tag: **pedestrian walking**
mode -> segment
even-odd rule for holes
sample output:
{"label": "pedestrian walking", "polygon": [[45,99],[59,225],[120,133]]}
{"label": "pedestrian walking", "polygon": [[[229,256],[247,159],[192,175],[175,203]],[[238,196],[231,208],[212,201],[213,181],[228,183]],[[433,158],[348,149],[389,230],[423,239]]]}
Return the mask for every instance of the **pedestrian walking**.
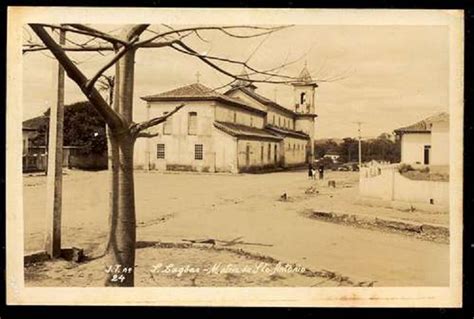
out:
{"label": "pedestrian walking", "polygon": [[308,177],[309,179],[313,179],[314,177],[313,169],[314,171],[314,169],[312,164],[310,163],[309,162],[308,169]]}
{"label": "pedestrian walking", "polygon": [[318,168],[319,175],[319,179],[322,180],[324,177],[324,165],[320,165]]}

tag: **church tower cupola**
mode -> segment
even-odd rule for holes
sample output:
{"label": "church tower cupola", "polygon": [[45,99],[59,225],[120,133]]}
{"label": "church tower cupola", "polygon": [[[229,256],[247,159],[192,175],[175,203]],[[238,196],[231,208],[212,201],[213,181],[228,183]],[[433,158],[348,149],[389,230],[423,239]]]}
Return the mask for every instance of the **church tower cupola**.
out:
{"label": "church tower cupola", "polygon": [[293,85],[294,89],[295,112],[302,114],[315,114],[315,102],[314,104],[315,88],[319,86],[313,81],[309,71],[308,70],[306,62],[295,82],[291,83]]}
{"label": "church tower cupola", "polygon": [[230,86],[235,87],[244,87],[249,89],[254,92],[257,87],[250,81],[250,78],[247,72],[246,71],[245,67],[244,67],[240,75],[237,77],[241,78],[239,79]]}

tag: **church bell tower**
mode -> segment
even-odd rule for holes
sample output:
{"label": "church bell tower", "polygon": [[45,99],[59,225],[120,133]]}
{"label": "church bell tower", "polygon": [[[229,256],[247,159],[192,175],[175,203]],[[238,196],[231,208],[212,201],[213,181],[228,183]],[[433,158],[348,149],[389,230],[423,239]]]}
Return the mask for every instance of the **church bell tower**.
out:
{"label": "church bell tower", "polygon": [[294,110],[296,114],[295,123],[295,129],[303,132],[309,135],[310,139],[308,142],[307,151],[307,161],[311,163],[314,158],[314,147],[315,125],[315,119],[317,115],[315,112],[315,88],[319,86],[313,80],[307,68],[307,64],[305,63],[304,67],[295,82],[291,83],[294,89]]}
{"label": "church bell tower", "polygon": [[319,86],[313,81],[305,63],[304,67],[300,73],[296,81],[292,83],[294,90],[294,94],[295,112],[301,114],[315,114],[315,88]]}

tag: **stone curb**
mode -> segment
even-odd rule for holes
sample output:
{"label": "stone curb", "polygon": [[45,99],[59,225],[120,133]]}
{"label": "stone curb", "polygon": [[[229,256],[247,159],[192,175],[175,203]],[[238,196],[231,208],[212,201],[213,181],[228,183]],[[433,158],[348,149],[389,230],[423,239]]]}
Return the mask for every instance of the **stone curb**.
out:
{"label": "stone curb", "polygon": [[385,228],[389,228],[407,232],[413,232],[422,234],[449,237],[449,227],[442,225],[424,223],[410,222],[402,220],[387,218],[382,218],[370,215],[356,214],[347,214],[313,210],[310,217],[331,222],[354,224],[363,224]]}

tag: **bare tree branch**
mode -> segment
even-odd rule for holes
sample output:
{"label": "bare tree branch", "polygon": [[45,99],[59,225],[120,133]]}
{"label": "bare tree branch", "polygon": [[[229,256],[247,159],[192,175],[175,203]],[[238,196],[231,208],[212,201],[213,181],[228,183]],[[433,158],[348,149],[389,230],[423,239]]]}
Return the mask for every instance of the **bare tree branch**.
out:
{"label": "bare tree branch", "polygon": [[124,44],[127,42],[115,37],[114,37],[109,34],[85,25],[81,24],[67,24],[65,25],[70,26],[76,29],[84,31],[93,36],[101,38],[113,43],[120,43]]}
{"label": "bare tree branch", "polygon": [[180,104],[172,111],[162,116],[151,119],[140,123],[134,124],[130,131],[136,136],[141,132],[149,128],[157,125],[164,122],[170,117],[180,110],[182,108],[186,105],[184,104]]}
{"label": "bare tree branch", "polygon": [[104,72],[112,66],[122,57],[129,51],[133,49],[133,45],[137,40],[138,42],[138,36],[134,36],[134,38],[128,43],[120,48],[116,55],[100,69],[97,72],[88,82],[86,85],[86,89],[89,90],[93,87],[95,83]]}
{"label": "bare tree branch", "polygon": [[202,41],[206,43],[209,43],[209,41],[201,36],[199,32],[197,31],[199,30],[194,30],[194,32],[198,38]]}
{"label": "bare tree branch", "polygon": [[224,58],[208,55],[203,55],[198,53],[193,49],[181,41],[177,41],[176,44],[184,48],[186,50],[181,50],[172,45],[174,49],[180,52],[197,57],[201,57],[207,59],[215,60],[233,64],[237,64],[241,65],[254,72],[253,74],[258,74],[272,76],[277,76],[281,78],[285,78],[291,80],[296,80],[296,77],[292,76],[282,75],[274,73],[270,73],[265,71],[258,70],[250,66],[247,62]]}
{"label": "bare tree branch", "polygon": [[[289,26],[268,27],[248,26],[224,26],[220,27],[209,26],[205,27],[195,27],[179,29],[169,31],[158,34],[148,39],[144,40],[137,44],[137,46],[143,46],[146,44],[148,44],[161,37],[165,37],[174,34],[180,35],[180,33],[189,31],[194,32],[202,30],[217,30],[229,36],[239,38],[252,38],[262,36],[289,27]],[[233,34],[227,31],[229,29],[239,29],[260,30],[264,31],[255,34],[249,35],[243,35]],[[170,29],[172,27],[166,26]]]}
{"label": "bare tree branch", "polygon": [[139,24],[137,25],[133,25],[128,31],[126,37],[127,35],[127,40],[130,40],[137,36],[140,36],[149,26],[149,24]]}
{"label": "bare tree branch", "polygon": [[[84,45],[82,46],[60,46],[63,51],[84,52],[106,51],[113,51],[115,50],[113,46],[109,45],[94,45],[88,46]],[[22,49],[23,53],[49,50],[48,47],[40,45],[41,44],[26,44],[24,48]]]}
{"label": "bare tree branch", "polygon": [[[100,38],[112,43],[117,44],[125,44],[128,42],[113,36],[80,24],[73,24],[74,27],[69,27],[66,25],[39,24],[35,24],[37,25],[54,29],[57,29],[84,35]],[[72,26],[71,24],[68,25]]]}
{"label": "bare tree branch", "polygon": [[[218,57],[203,55],[200,54],[193,49],[182,42],[181,43],[178,39],[177,43],[186,50],[179,49],[175,45],[171,45],[172,48],[180,52],[188,54],[196,57],[213,68],[226,75],[237,80],[248,81],[258,83],[264,83],[285,84],[293,82],[298,78],[296,77],[288,76],[269,73],[264,71],[260,71],[248,66],[245,62],[227,59]],[[210,61],[212,59],[230,63],[238,64],[243,65],[256,73],[253,74],[258,74],[272,76],[277,76],[281,78],[285,78],[288,80],[276,81],[268,80],[252,79],[250,80],[234,74],[226,70],[220,66]]]}
{"label": "bare tree branch", "polygon": [[212,88],[210,91],[210,92],[214,92],[231,85],[237,81],[236,79],[232,79],[232,80],[223,85],[216,87]]}
{"label": "bare tree branch", "polygon": [[160,135],[158,134],[160,133],[153,133],[143,132],[139,132],[136,136],[136,138],[152,138]]}
{"label": "bare tree branch", "polygon": [[48,33],[42,25],[34,24],[29,24],[32,29],[45,45],[49,48],[51,52],[62,66],[70,78],[80,87],[81,91],[85,94],[96,109],[101,115],[112,130],[117,132],[123,129],[125,122],[121,115],[110,107],[97,90],[93,87],[88,90],[87,87],[87,78],[74,64],[65,53],[62,49]]}

